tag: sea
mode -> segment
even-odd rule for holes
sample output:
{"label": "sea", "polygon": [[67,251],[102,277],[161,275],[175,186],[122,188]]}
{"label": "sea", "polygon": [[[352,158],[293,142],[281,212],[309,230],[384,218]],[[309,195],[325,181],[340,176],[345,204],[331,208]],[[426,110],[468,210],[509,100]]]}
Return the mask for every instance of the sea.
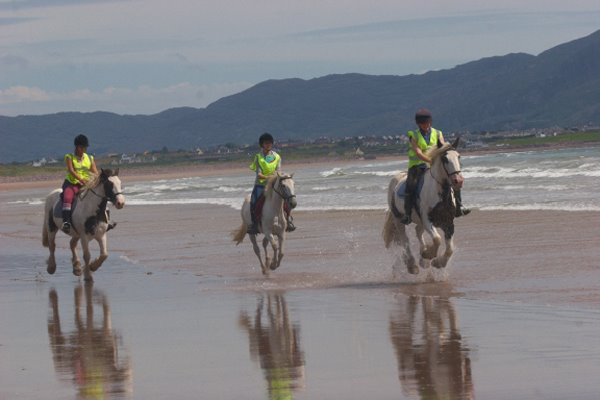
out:
{"label": "sea", "polygon": [[[461,156],[462,170],[465,181],[462,193],[463,202],[466,207],[483,210],[551,210],[574,211],[600,211],[600,147],[587,147],[490,153],[486,154]],[[399,172],[408,170],[406,158],[398,156],[398,160],[357,160],[353,162],[341,161],[337,166],[333,163],[308,163],[304,166],[294,165],[294,169],[286,169],[285,162],[281,166],[285,173],[293,173],[298,204],[297,210],[383,210],[387,208],[387,189],[390,179]],[[254,182],[253,171],[235,173],[210,176],[148,181],[131,184],[123,183],[128,206],[192,204],[209,204],[226,206],[239,210],[246,195],[250,193]],[[43,204],[43,199],[30,197],[13,202],[35,205]]]}
{"label": "sea", "polygon": [[[461,157],[463,175],[465,182],[462,194],[463,202],[467,207],[483,210],[541,210],[600,211],[600,147],[573,148],[465,155]],[[407,162],[404,156],[396,160],[370,161],[340,162],[339,166],[332,164],[308,164],[299,167],[295,165],[293,170],[287,170],[284,162],[281,169],[287,173],[293,173],[299,210],[382,210],[387,208],[386,193],[389,181],[396,173],[407,170]],[[233,173],[229,175],[209,176],[150,181],[128,185],[124,182],[128,205],[213,204],[240,209],[244,196],[250,193],[255,178],[249,169],[248,173]]]}

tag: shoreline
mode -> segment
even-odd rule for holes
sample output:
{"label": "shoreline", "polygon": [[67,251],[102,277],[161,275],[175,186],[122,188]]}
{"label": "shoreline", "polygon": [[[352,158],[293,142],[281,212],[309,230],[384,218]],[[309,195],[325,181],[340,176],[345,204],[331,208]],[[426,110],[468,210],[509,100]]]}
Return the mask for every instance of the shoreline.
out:
{"label": "shoreline", "polygon": [[[196,164],[147,165],[130,167],[126,165],[117,166],[120,170],[120,176],[125,178],[128,182],[186,178],[248,172],[246,161],[234,160],[236,161],[223,161],[213,164],[200,163]],[[43,173],[35,175],[11,176],[0,176],[0,190],[5,190],[29,188],[54,188],[60,186],[64,177],[64,172],[61,170],[54,173]],[[360,162],[373,163],[371,162],[401,161],[407,158],[406,153],[396,155],[384,155],[371,159],[358,159],[321,157],[300,162],[296,161],[283,162],[284,171],[291,172],[297,167],[309,165],[314,166],[345,165]],[[573,143],[571,144],[558,144],[538,146],[525,146],[504,148],[470,149],[461,149],[461,154],[465,156],[479,156],[488,154],[513,153],[528,151],[539,151],[567,149],[589,146],[590,144]]]}

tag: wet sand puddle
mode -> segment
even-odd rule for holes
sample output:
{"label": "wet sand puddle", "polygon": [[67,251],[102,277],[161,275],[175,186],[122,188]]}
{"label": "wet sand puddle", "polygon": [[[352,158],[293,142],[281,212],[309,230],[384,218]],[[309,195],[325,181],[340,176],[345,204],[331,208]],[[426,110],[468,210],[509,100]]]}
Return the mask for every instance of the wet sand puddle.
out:
{"label": "wet sand puddle", "polygon": [[448,283],[406,284],[370,279],[341,284],[310,288],[293,283],[304,276],[283,272],[260,288],[258,279],[234,279],[196,274],[189,271],[148,270],[115,256],[109,259],[94,286],[81,283],[69,275],[68,269],[57,272],[57,279],[37,278],[31,267],[32,257],[14,255],[1,259],[6,268],[0,275],[0,310],[3,320],[0,329],[0,399],[60,398],[215,398],[274,399],[295,398],[460,399],[553,398],[593,399],[600,391],[595,374],[600,370],[599,315],[598,311],[466,299]]}

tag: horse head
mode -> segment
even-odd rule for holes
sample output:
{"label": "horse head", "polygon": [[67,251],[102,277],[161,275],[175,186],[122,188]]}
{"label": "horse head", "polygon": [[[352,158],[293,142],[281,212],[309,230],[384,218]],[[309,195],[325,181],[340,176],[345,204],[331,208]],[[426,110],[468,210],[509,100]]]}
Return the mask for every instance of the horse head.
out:
{"label": "horse head", "polygon": [[289,175],[278,172],[275,180],[273,183],[273,189],[282,199],[288,203],[290,209],[294,209],[297,205],[293,178],[293,174]]}
{"label": "horse head", "polygon": [[118,168],[114,171],[107,169],[102,169],[99,178],[99,183],[103,185],[104,191],[104,196],[118,209],[122,209],[125,204],[125,199],[123,193],[122,194],[121,182],[118,176],[119,169]]}
{"label": "horse head", "polygon": [[428,154],[432,161],[432,169],[436,166],[441,164],[441,167],[445,175],[440,177],[439,178],[448,180],[455,190],[461,189],[464,183],[464,178],[461,172],[460,154],[458,153],[457,149],[459,142],[459,137],[451,144],[447,143],[441,144],[439,142],[437,147],[430,150]]}

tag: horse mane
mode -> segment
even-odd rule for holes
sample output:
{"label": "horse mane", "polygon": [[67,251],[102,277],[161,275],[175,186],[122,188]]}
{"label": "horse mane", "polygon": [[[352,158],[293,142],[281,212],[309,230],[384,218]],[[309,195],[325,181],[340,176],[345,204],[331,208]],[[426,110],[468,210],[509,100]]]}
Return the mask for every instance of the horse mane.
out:
{"label": "horse mane", "polygon": [[426,154],[432,161],[432,163],[438,158],[445,153],[453,148],[451,143],[445,143],[440,147],[433,147],[426,152]]}
{"label": "horse mane", "polygon": [[85,184],[82,188],[82,190],[89,190],[94,188],[98,186],[100,182],[100,178],[101,174],[90,174],[90,178]]}
{"label": "horse mane", "polygon": [[267,178],[267,184],[266,182],[264,194],[265,198],[269,198],[272,194],[274,190],[274,184],[278,177],[278,173],[275,174]]}

